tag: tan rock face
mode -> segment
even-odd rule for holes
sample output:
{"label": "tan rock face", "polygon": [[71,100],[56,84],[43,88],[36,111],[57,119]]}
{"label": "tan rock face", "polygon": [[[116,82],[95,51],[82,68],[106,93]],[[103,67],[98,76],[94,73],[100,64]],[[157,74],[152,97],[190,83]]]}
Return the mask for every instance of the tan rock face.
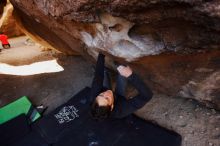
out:
{"label": "tan rock face", "polygon": [[15,10],[16,19],[26,32],[30,34],[42,43],[68,54],[78,53],[82,55],[96,57],[99,50],[106,51],[109,56],[108,66],[113,58],[121,62],[128,62],[135,70],[141,74],[144,79],[151,87],[154,91],[170,95],[178,95],[189,98],[193,98],[205,103],[210,106],[220,109],[219,96],[220,87],[218,83],[220,58],[220,37],[219,32],[220,20],[219,9],[220,3],[217,1],[185,0],[156,0],[152,1],[138,0],[78,0],[72,1],[62,0],[11,0]]}
{"label": "tan rock face", "polygon": [[0,20],[0,27],[1,31],[9,37],[14,37],[22,35],[24,35],[24,34],[16,24],[16,20],[14,18],[12,14],[13,10],[13,8],[11,4],[6,0],[4,1],[5,0],[1,1],[0,12],[1,15]]}
{"label": "tan rock face", "polygon": [[0,3],[0,18],[2,16],[4,9],[5,5],[7,4],[7,0],[1,0]]}

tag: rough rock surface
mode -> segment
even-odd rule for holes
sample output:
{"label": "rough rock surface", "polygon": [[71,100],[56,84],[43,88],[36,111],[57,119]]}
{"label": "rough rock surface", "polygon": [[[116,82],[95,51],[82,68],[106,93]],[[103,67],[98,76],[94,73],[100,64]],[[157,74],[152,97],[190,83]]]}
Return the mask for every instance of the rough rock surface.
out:
{"label": "rough rock surface", "polygon": [[5,5],[7,4],[7,0],[1,0],[0,3],[0,18],[2,16],[4,9]]}
{"label": "rough rock surface", "polygon": [[59,50],[68,54],[72,54],[76,52],[87,57],[90,56],[96,57],[98,50],[105,50],[109,56],[109,66],[113,57],[120,62],[129,62],[137,71],[141,73],[146,82],[148,82],[154,91],[170,95],[181,95],[182,97],[193,98],[204,103],[208,106],[220,109],[219,94],[220,87],[219,82],[220,35],[219,34],[220,19],[219,8],[220,4],[218,0],[209,1],[205,0],[97,0],[78,0],[74,1],[64,0],[10,0],[15,8],[15,15],[21,26],[30,34],[42,42]]}
{"label": "rough rock surface", "polygon": [[138,111],[136,114],[145,119],[150,121],[154,121],[157,124],[162,125],[167,128],[176,131],[182,135],[182,146],[220,146],[220,117],[220,113],[212,109],[208,109],[198,105],[198,103],[192,100],[183,99],[179,98],[174,98],[158,95],[151,100],[151,102],[147,103],[145,107]]}

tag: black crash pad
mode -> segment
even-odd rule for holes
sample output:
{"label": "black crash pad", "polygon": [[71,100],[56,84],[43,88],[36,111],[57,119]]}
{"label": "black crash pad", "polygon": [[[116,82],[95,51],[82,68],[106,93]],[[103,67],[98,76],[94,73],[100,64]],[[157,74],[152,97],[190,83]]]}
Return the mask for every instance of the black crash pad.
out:
{"label": "black crash pad", "polygon": [[29,133],[30,129],[30,128],[27,121],[26,116],[23,114],[20,115],[15,118],[5,123],[0,125],[0,145],[4,145],[5,146],[10,144],[16,141],[17,140],[22,138]]}
{"label": "black crash pad", "polygon": [[3,146],[48,146],[48,145],[45,141],[39,134],[39,133],[32,131],[30,125],[28,124],[28,120],[25,114],[22,114],[1,125],[0,126],[0,145]]}
{"label": "black crash pad", "polygon": [[7,146],[49,146],[49,144],[39,135],[40,134],[34,131],[32,131],[30,132],[25,136],[21,138],[13,143]]}
{"label": "black crash pad", "polygon": [[90,104],[87,99],[88,99],[90,88],[85,88],[77,94],[66,103],[62,105],[56,109],[48,115],[42,118],[37,122],[33,126],[34,131],[38,132],[47,142],[54,146],[113,146],[154,146],[181,146],[181,136],[176,133],[155,125],[149,122],[147,122],[133,115],[127,117],[122,119],[107,119],[101,122],[95,120],[91,117],[89,112]]}

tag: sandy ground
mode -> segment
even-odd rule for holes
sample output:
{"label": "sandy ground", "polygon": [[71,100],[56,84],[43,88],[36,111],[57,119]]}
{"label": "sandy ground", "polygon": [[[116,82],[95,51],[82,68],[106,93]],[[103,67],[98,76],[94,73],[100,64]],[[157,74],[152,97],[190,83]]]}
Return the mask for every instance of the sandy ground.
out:
{"label": "sandy ground", "polygon": [[[7,50],[3,50],[0,54],[0,84],[1,88],[0,93],[0,107],[20,97],[25,95],[29,97],[32,102],[37,105],[44,104],[45,106],[49,105],[47,112],[51,111],[53,109],[59,105],[63,103],[73,96],[78,91],[85,87],[90,85],[93,74],[92,67],[90,63],[86,61],[81,57],[77,56],[69,57],[63,56],[62,54],[58,54],[52,51],[46,51],[41,47],[37,44],[27,43],[27,37],[18,37],[20,38],[11,39],[9,40],[11,44],[11,48]],[[11,65],[18,67],[24,65],[29,65],[38,62],[50,61],[51,60],[57,60],[58,64],[65,70],[58,72],[54,72],[23,76],[6,74],[3,74],[2,68],[3,68],[2,64]],[[34,72],[45,69],[47,72],[48,68],[47,67],[43,67],[40,64]],[[20,70],[24,70],[23,68]],[[14,71],[18,72],[17,70]]]}
{"label": "sandy ground", "polygon": [[[26,41],[28,37],[21,37],[9,40],[11,44],[12,48],[7,50],[3,50],[0,54],[0,107],[24,95],[28,96],[32,102],[36,105],[42,104],[49,107],[47,113],[55,108],[69,99],[80,90],[86,86],[90,86],[93,74],[92,64],[88,62],[81,57],[77,56],[65,56],[50,50],[43,49],[40,45],[32,43],[31,41]],[[160,95],[155,95],[153,99],[142,108],[137,114],[147,120],[152,121],[166,128],[176,131],[182,135],[183,139],[182,146],[220,146],[220,112],[201,106],[195,101],[188,99],[182,99],[178,97],[168,97]],[[33,69],[27,68],[38,74],[30,75],[14,75],[7,73],[14,70],[13,74],[17,74],[24,70],[28,67],[39,62],[43,63]],[[57,61],[57,65],[52,64],[50,67],[44,66],[45,62],[52,60]],[[51,66],[58,67],[58,66],[62,67],[62,70],[56,70],[54,73]],[[7,70],[3,72],[3,68],[7,68]],[[21,70],[18,70],[21,66]],[[45,72],[40,74],[39,72]]]}
{"label": "sandy ground", "polygon": [[1,45],[0,49],[2,50],[0,54],[0,61],[1,63],[5,63],[13,65],[19,65],[30,64],[34,62],[52,59],[49,54],[51,53],[49,52],[44,52],[40,45],[35,43],[31,41],[27,41],[28,38],[25,36],[16,38],[9,39],[9,40],[11,47],[10,49],[3,49]]}

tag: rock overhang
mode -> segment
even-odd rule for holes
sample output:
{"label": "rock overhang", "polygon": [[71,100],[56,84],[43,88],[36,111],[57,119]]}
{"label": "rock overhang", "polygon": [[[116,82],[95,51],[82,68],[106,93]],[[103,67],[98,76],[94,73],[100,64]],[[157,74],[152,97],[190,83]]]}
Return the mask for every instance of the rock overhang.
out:
{"label": "rock overhang", "polygon": [[[183,90],[192,81],[196,82],[198,86],[216,74],[219,70],[218,61],[212,60],[218,60],[220,35],[219,34],[220,23],[218,7],[220,5],[218,1],[186,0],[156,0],[152,1],[140,0],[131,0],[127,1],[121,0],[82,0],[72,1],[66,0],[62,1],[58,0],[10,0],[15,8],[15,13],[20,23],[28,32],[42,41],[59,50],[68,54],[72,54],[73,52],[77,52],[82,55],[88,54],[95,59],[99,50],[105,51],[116,58],[120,58],[129,62],[137,71],[141,73],[146,82],[156,91],[160,87],[159,91],[167,94],[175,95]],[[204,68],[211,69],[211,72],[196,72],[200,68]],[[196,98],[199,92],[189,96],[189,98],[194,98],[206,102],[206,100]],[[217,98],[216,94],[208,94],[211,99]],[[216,100],[210,100],[214,105],[216,104],[220,107]],[[195,92],[205,91],[198,87]],[[215,84],[215,88],[219,90],[219,85]]]}

